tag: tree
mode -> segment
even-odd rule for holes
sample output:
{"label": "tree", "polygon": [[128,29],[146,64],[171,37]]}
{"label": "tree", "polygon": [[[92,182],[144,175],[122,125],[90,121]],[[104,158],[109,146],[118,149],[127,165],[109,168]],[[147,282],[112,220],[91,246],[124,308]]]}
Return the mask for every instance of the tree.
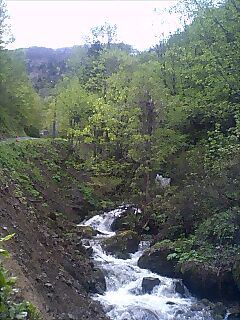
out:
{"label": "tree", "polygon": [[0,0],[0,49],[2,49],[8,43],[13,41],[13,38],[11,34],[10,27],[8,23],[8,18],[5,1],[4,0]]}
{"label": "tree", "polygon": [[42,101],[32,87],[26,73],[26,68],[24,62],[23,52],[20,51],[12,52],[2,49],[10,40],[9,27],[7,23],[7,14],[5,5],[3,1],[0,1],[0,93],[1,97],[0,106],[0,119],[1,129],[0,136],[23,134],[25,129],[29,128],[31,126],[37,129],[41,127],[42,105]]}
{"label": "tree", "polygon": [[88,39],[88,41],[91,45],[94,44],[99,44],[101,45],[106,44],[108,49],[112,43],[116,42],[117,36],[117,28],[116,24],[114,25],[110,25],[110,24],[106,22],[102,25],[91,28],[91,34]]}

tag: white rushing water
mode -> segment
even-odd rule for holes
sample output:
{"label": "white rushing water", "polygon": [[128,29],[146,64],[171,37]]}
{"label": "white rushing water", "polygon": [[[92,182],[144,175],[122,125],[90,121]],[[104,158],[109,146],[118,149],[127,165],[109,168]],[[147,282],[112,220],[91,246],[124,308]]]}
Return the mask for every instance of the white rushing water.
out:
{"label": "white rushing water", "polygon": [[[115,218],[122,214],[123,209],[119,208],[110,212],[95,216],[81,225],[87,226],[91,226],[101,233],[90,241],[86,241],[85,245],[93,247],[93,258],[97,267],[99,267],[104,273],[106,280],[107,289],[104,295],[96,295],[94,298],[102,304],[107,314],[111,319],[118,320],[183,320],[187,319],[198,320],[212,320],[210,313],[202,308],[193,308],[194,304],[196,305],[197,300],[190,296],[186,288],[184,298],[174,290],[177,280],[160,276],[148,270],[139,268],[137,262],[147,244],[141,243],[138,252],[131,254],[131,258],[126,260],[116,258],[112,255],[105,253],[101,246],[101,239],[113,236],[115,233],[111,231],[111,225]],[[151,294],[142,292],[142,281],[144,277],[152,277],[160,280],[160,284],[155,286]]]}

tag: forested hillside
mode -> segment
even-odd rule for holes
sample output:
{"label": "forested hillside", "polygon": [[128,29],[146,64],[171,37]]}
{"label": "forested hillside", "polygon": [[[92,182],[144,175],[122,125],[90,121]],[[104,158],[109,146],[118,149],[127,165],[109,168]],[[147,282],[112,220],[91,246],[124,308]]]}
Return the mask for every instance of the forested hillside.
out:
{"label": "forested hillside", "polygon": [[70,55],[74,48],[66,48],[56,49],[32,47],[33,48],[23,49],[22,52],[24,53],[27,70],[28,75],[35,89],[39,94],[40,96],[44,97],[48,96],[52,94],[52,90],[60,79],[62,79],[63,75],[67,73],[68,67],[67,63]]}
{"label": "forested hillside", "polygon": [[37,131],[36,129],[41,128],[41,120],[43,107],[43,103],[41,99],[34,90],[28,78],[23,54],[20,52],[15,53],[4,49],[6,45],[11,39],[8,37],[6,21],[6,13],[4,5],[1,0],[0,5],[1,10],[0,15],[0,74],[0,137],[7,137],[17,135],[23,135],[31,131]]}
{"label": "forested hillside", "polygon": [[[167,277],[180,278],[194,296],[216,302],[221,300],[226,306],[238,305],[231,319],[239,319],[240,275],[240,33],[240,0],[223,0],[217,3],[210,0],[184,0],[174,8],[186,18],[184,27],[145,52],[138,52],[129,45],[115,42],[116,27],[107,24],[93,28],[89,43],[69,49],[54,50],[43,48],[9,51],[4,49],[5,41],[1,37],[0,64],[0,88],[1,92],[0,109],[0,136],[23,134],[37,135],[38,129],[48,128],[56,140],[51,141],[27,142],[19,146],[2,146],[0,160],[3,169],[0,173],[4,183],[9,179],[11,185],[9,198],[20,197],[22,212],[28,212],[28,204],[33,202],[35,223],[42,223],[43,229],[33,226],[40,235],[46,230],[59,240],[44,244],[44,255],[48,256],[48,246],[59,248],[59,269],[53,264],[44,271],[51,280],[51,268],[65,277],[63,283],[71,274],[71,285],[85,295],[79,301],[83,319],[89,315],[82,310],[87,293],[103,293],[91,281],[95,268],[89,258],[90,254],[74,238],[81,239],[85,237],[67,223],[64,231],[64,220],[72,219],[71,213],[75,211],[74,222],[91,217],[102,210],[110,210],[122,204],[131,204],[122,216],[118,216],[112,225],[117,233],[109,241],[105,240],[105,251],[109,253],[113,241],[120,258],[130,257],[123,253],[124,241],[135,236],[139,240],[150,240],[150,248],[145,250],[138,261],[138,266]],[[80,270],[81,278],[64,259],[64,248],[74,248],[79,245],[75,251],[84,262],[84,272]],[[226,310],[207,303],[215,312],[211,319],[226,319]],[[99,311],[104,319],[100,306],[94,304],[90,312],[96,319]],[[53,313],[58,316],[65,311],[55,303]],[[54,294],[48,296],[45,287],[42,291],[50,305]],[[36,288],[44,287],[30,272]],[[20,262],[28,270],[32,270],[28,259]],[[87,226],[88,237],[92,239],[94,230]],[[68,259],[78,266],[73,255],[69,254]],[[74,207],[69,209],[69,200]],[[85,284],[85,277],[91,277]],[[4,22],[4,9],[1,13]],[[65,300],[58,296],[59,301]]]}
{"label": "forested hillside", "polygon": [[[56,86],[56,93],[51,99],[47,118],[50,124],[56,124],[59,136],[68,138],[75,150],[80,143],[89,146],[91,156],[85,165],[97,169],[102,175],[111,177],[128,196],[123,199],[137,204],[143,211],[133,224],[140,234],[154,235],[154,241],[167,246],[171,253],[169,259],[177,260],[185,278],[185,264],[191,262],[190,272],[197,277],[202,273],[212,272],[224,283],[227,270],[231,270],[238,256],[240,240],[239,223],[240,216],[239,207],[239,123],[240,85],[239,80],[240,68],[240,5],[238,1],[228,0],[217,6],[208,1],[184,2],[181,8],[192,22],[186,25],[183,30],[162,41],[148,52],[136,54],[112,45],[111,29],[99,28],[93,30],[93,40],[87,51],[80,48],[70,60],[71,72]],[[171,188],[163,188],[154,181],[157,173],[171,178]],[[206,288],[190,283],[193,291],[206,293]],[[216,288],[214,296],[219,298],[223,293]],[[232,284],[232,292],[228,296],[234,296],[237,290]],[[202,270],[196,266],[201,262],[205,262]]]}

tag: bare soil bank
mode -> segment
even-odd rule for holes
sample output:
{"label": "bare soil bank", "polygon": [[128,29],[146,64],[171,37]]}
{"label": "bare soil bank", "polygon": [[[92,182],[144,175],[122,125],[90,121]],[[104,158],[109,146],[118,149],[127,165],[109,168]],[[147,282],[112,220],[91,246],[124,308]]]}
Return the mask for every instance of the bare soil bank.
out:
{"label": "bare soil bank", "polygon": [[[101,273],[95,268],[88,254],[81,244],[81,238],[73,221],[81,220],[79,214],[85,214],[81,209],[82,197],[76,183],[84,179],[78,170],[67,168],[63,159],[66,155],[64,150],[54,151],[53,155],[59,166],[58,170],[63,170],[68,175],[68,179],[56,182],[52,179],[53,173],[44,160],[48,156],[41,153],[44,148],[38,146],[39,157],[36,153],[33,160],[32,154],[26,157],[24,152],[22,159],[23,163],[29,163],[29,170],[18,169],[30,178],[32,189],[36,191],[36,196],[32,191],[30,195],[26,190],[26,185],[19,183],[19,179],[14,179],[11,171],[3,169],[2,174],[0,193],[0,214],[1,228],[0,232],[2,236],[15,232],[15,237],[6,244],[11,254],[11,259],[6,259],[5,264],[9,271],[18,278],[17,284],[20,289],[18,295],[32,302],[39,308],[44,320],[57,319],[79,319],[83,320],[88,319],[95,320],[106,319],[101,306],[90,298],[90,294],[98,291],[104,287],[104,279]],[[39,179],[34,178],[33,172],[37,167]],[[29,153],[33,146],[29,146]]]}

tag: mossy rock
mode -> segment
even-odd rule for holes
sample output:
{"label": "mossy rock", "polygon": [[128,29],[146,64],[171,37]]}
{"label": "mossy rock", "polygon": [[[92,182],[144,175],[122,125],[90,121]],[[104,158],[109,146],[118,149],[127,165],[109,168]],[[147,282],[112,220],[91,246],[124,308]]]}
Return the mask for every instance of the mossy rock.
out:
{"label": "mossy rock", "polygon": [[148,269],[153,272],[167,277],[176,277],[180,276],[176,269],[177,263],[176,259],[173,259],[169,260],[168,256],[173,253],[174,253],[174,250],[172,245],[169,241],[169,243],[158,243],[153,246],[149,249],[145,250],[143,254],[139,259],[138,262],[138,266],[141,268]]}
{"label": "mossy rock", "polygon": [[98,232],[90,226],[78,226],[77,232],[78,234],[81,238],[85,238],[89,239],[92,238],[97,235]]}
{"label": "mossy rock", "polygon": [[102,244],[105,251],[114,255],[119,258],[124,259],[130,258],[129,253],[133,253],[137,251],[140,240],[140,239],[137,233],[133,231],[129,230],[121,232],[120,232],[113,236],[109,238],[103,240]]}

